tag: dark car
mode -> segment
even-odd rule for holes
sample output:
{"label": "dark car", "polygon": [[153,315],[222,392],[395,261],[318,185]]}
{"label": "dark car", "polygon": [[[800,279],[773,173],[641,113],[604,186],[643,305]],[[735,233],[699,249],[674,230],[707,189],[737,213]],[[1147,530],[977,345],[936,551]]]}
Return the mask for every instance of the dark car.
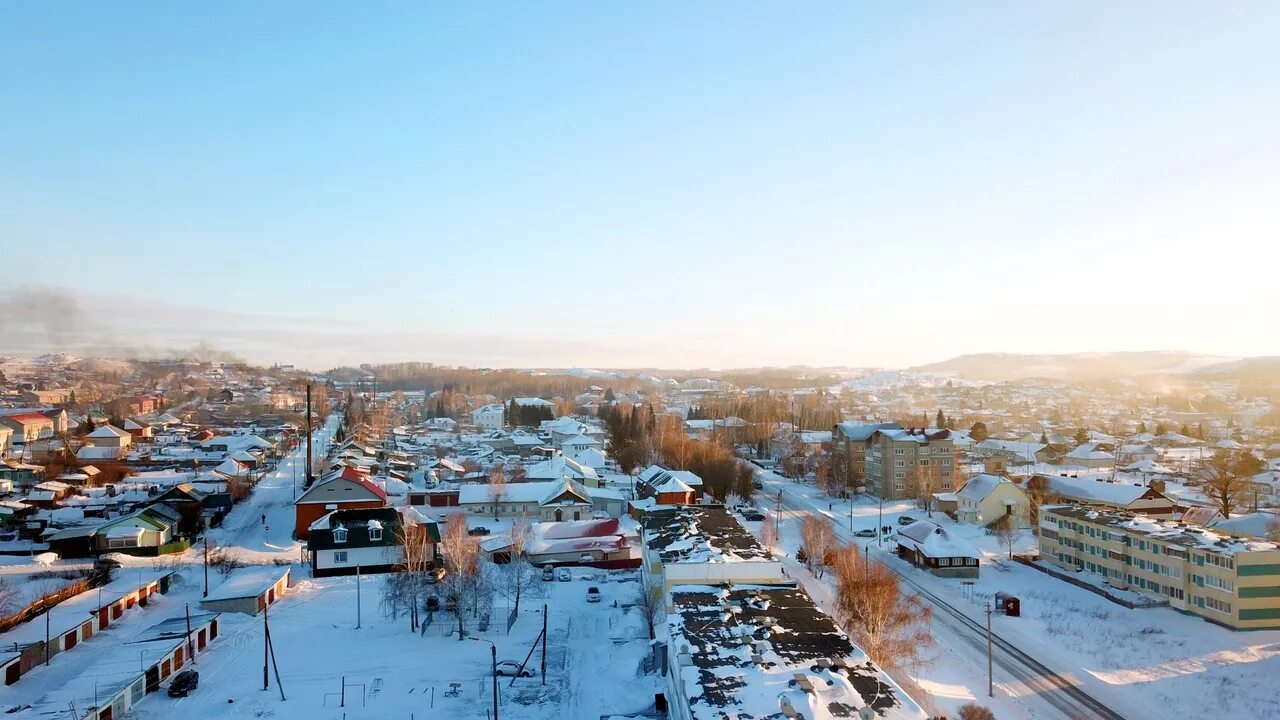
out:
{"label": "dark car", "polygon": [[198,687],[199,679],[199,675],[197,671],[193,670],[186,670],[178,673],[174,678],[169,686],[168,693],[169,697],[185,697]]}
{"label": "dark car", "polygon": [[520,663],[514,661],[507,660],[496,663],[495,675],[513,677],[518,674],[521,677],[533,677],[534,673],[532,669],[527,667],[521,669]]}
{"label": "dark car", "polygon": [[748,521],[761,521],[765,520],[765,516],[758,512],[748,512],[743,514],[743,518]]}
{"label": "dark car", "polygon": [[490,533],[489,529],[485,527],[479,526],[468,530],[468,535],[473,536],[482,536],[487,535]]}
{"label": "dark car", "polygon": [[909,525],[917,521],[913,518],[907,515],[903,515],[898,517],[897,522],[900,525]]}
{"label": "dark car", "polygon": [[875,530],[871,529],[865,529],[854,532],[855,536],[865,538],[871,538],[876,537],[877,534]]}

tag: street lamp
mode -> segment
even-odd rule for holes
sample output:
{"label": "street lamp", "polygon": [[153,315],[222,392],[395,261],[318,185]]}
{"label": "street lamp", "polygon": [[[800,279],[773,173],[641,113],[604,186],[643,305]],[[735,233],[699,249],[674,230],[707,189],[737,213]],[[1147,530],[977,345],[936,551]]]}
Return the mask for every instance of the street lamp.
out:
{"label": "street lamp", "polygon": [[498,720],[498,687],[496,667],[496,644],[489,640],[480,638],[470,637],[469,639],[474,641],[488,643],[491,647],[491,668],[492,690],[493,714],[494,720]]}

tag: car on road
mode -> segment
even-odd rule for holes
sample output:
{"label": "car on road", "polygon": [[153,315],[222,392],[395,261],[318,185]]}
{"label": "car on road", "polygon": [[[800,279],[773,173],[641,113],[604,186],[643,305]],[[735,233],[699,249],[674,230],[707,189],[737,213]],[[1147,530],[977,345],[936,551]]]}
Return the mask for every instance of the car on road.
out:
{"label": "car on road", "polygon": [[169,697],[185,697],[198,688],[199,676],[198,671],[192,670],[186,670],[178,673],[174,678],[169,686],[168,693]]}
{"label": "car on road", "polygon": [[760,480],[755,480],[752,485],[754,489],[759,490],[763,490],[764,488],[763,484]]}
{"label": "car on road", "polygon": [[743,514],[744,520],[751,521],[762,521],[766,519],[764,515],[757,511],[752,511]]}
{"label": "car on road", "polygon": [[572,576],[570,570],[567,568],[559,568],[556,572],[556,577],[558,581],[563,582],[568,582],[572,580]]}
{"label": "car on road", "polygon": [[542,581],[553,581],[555,578],[555,569],[549,566],[542,569]]}
{"label": "car on road", "polygon": [[601,601],[601,594],[598,587],[592,586],[587,589],[586,598],[588,602],[597,603]]}
{"label": "car on road", "polygon": [[468,530],[468,535],[473,536],[480,536],[489,535],[490,533],[489,528],[481,526],[477,526]]}
{"label": "car on road", "polygon": [[906,515],[902,515],[897,518],[897,523],[904,526],[909,525],[917,521],[912,517]]}
{"label": "car on road", "polygon": [[522,669],[519,663],[509,660],[500,661],[496,664],[495,675],[506,677],[514,677],[516,676],[528,678],[534,676],[534,671],[530,668],[526,667]]}
{"label": "car on road", "polygon": [[877,536],[876,530],[871,529],[863,529],[855,532],[854,534],[856,537],[869,538],[873,538]]}

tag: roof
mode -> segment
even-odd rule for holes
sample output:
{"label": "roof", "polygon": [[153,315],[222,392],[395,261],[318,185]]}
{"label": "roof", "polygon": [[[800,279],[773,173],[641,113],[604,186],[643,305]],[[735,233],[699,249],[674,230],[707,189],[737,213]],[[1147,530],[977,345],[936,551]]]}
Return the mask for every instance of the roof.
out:
{"label": "roof", "polygon": [[929,520],[919,520],[898,530],[898,544],[916,549],[924,556],[934,558],[954,558],[959,557],[976,559],[980,557],[977,551],[967,542],[951,533],[946,529]]}
{"label": "roof", "polygon": [[42,414],[35,412],[29,412],[10,415],[6,415],[0,418],[1,419],[25,425],[32,424],[53,423],[52,419]]}
{"label": "roof", "polygon": [[270,565],[240,568],[234,571],[230,577],[219,586],[210,591],[210,595],[201,602],[207,602],[257,597],[288,575],[290,567]]}
{"label": "roof", "polygon": [[926,713],[825,615],[802,590],[791,586],[740,585],[727,587],[679,586],[671,591],[672,612],[666,616],[673,647],[678,648],[677,666],[673,668],[672,681],[682,683],[693,720],[721,720],[725,718],[781,718],[783,709],[790,706],[805,719],[858,718],[860,709],[869,708],[869,716],[882,720],[925,720]]}
{"label": "roof", "polygon": [[848,422],[836,423],[835,431],[851,441],[864,442],[870,439],[878,430],[902,429],[901,425],[895,422],[868,424],[860,424]]}
{"label": "roof", "polygon": [[648,550],[657,553],[662,562],[735,562],[767,559],[768,553],[759,543],[722,505],[691,505],[650,511],[643,519],[645,542]]}
{"label": "roof", "polygon": [[367,475],[351,467],[343,467],[324,476],[297,499],[296,504],[325,503],[379,500],[386,503],[387,496],[385,490],[379,486]]}
{"label": "roof", "polygon": [[1003,477],[986,473],[980,473],[970,478],[960,490],[956,491],[955,495],[959,498],[980,502],[993,492],[1001,483],[1006,483],[1011,486],[1017,487],[1014,483]]}
{"label": "roof", "polygon": [[1086,477],[1070,477],[1045,475],[1051,492],[1069,499],[1125,506],[1139,499],[1149,492],[1154,492],[1150,487],[1120,482],[1110,482],[1101,478],[1093,479]]}
{"label": "roof", "polygon": [[89,433],[86,437],[102,439],[130,437],[128,433],[109,424],[100,427]]}
{"label": "roof", "polygon": [[1233,537],[1215,528],[1211,529],[1195,528],[1179,522],[1152,518],[1147,515],[1075,505],[1050,507],[1046,509],[1053,514],[1141,534],[1185,549],[1190,548],[1222,555],[1233,555],[1240,552],[1280,550],[1280,545],[1274,542]]}

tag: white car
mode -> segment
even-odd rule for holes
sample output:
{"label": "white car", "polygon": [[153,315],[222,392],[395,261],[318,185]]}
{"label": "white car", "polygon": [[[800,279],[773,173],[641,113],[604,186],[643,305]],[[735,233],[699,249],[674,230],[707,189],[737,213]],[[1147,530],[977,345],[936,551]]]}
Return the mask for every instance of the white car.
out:
{"label": "white car", "polygon": [[568,582],[572,580],[572,574],[568,568],[559,568],[556,572],[556,577],[559,582]]}
{"label": "white car", "polygon": [[601,602],[601,594],[599,588],[594,586],[588,587],[586,598],[588,602],[593,603]]}

